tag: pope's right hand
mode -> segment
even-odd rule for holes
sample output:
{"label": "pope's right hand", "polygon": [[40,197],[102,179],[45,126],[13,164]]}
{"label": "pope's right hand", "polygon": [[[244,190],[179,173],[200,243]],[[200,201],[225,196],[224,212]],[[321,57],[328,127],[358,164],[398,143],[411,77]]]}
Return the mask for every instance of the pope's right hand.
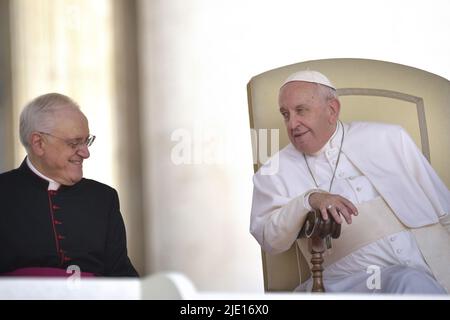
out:
{"label": "pope's right hand", "polygon": [[351,224],[352,220],[352,215],[357,217],[358,213],[357,209],[352,202],[345,198],[341,196],[334,194],[317,192],[313,192],[309,197],[309,202],[311,207],[315,210],[320,210],[322,216],[324,220],[328,219],[330,214],[339,225],[343,222],[341,215],[343,216],[347,224]]}

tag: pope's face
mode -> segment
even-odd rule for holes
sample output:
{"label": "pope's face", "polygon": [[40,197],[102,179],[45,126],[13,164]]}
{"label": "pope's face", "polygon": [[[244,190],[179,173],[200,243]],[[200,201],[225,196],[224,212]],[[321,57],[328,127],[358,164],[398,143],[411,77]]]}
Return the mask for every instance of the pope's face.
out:
{"label": "pope's face", "polygon": [[336,127],[340,105],[338,99],[328,99],[319,94],[318,84],[299,81],[286,83],[280,90],[279,99],[280,112],[284,119],[290,141],[295,146],[298,151],[308,154],[312,154],[320,150],[330,138]]}
{"label": "pope's face", "polygon": [[83,144],[77,145],[80,141],[85,141],[89,135],[89,131],[88,122],[85,116],[79,110],[67,108],[59,111],[54,114],[54,121],[55,125],[49,134],[42,134],[42,153],[40,156],[40,171],[48,177],[64,185],[73,185],[82,179],[83,175],[83,161],[88,158],[90,154],[87,146]]}

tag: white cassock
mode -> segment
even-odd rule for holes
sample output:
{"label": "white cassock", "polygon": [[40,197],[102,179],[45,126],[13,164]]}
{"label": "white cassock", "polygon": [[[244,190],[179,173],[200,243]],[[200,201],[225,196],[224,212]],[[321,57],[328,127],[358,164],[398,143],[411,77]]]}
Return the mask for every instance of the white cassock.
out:
{"label": "white cassock", "polygon": [[[325,265],[324,280],[326,290],[330,292],[374,292],[435,293],[444,293],[449,290],[450,268],[449,238],[447,232],[443,241],[430,242],[437,259],[431,256],[430,260],[442,265],[437,271],[431,270],[418,245],[412,231],[423,230],[425,226],[435,226],[448,217],[450,210],[450,192],[440,179],[406,132],[399,126],[377,123],[353,122],[349,124],[338,125],[335,133],[321,150],[306,158],[320,190],[328,191],[338,155],[343,130],[345,134],[341,154],[331,192],[345,197],[358,206],[381,202],[404,229],[394,233],[388,233],[387,227],[383,236],[341,257],[330,265]],[[311,191],[317,189],[302,154],[290,143],[266,163],[254,176],[254,188],[250,231],[265,251],[273,255],[288,250],[296,240],[310,207],[307,198]],[[381,288],[369,288],[366,283],[368,267],[374,265],[381,268]],[[307,290],[311,284],[310,280],[299,286],[298,290]],[[443,282],[435,273],[443,274]],[[352,219],[357,223],[358,216]]]}

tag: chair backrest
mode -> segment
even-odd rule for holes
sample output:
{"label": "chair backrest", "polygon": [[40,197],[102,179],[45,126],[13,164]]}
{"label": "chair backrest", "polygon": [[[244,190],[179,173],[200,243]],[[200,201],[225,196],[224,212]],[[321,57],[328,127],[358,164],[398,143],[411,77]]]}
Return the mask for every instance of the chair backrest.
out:
{"label": "chair backrest", "polygon": [[[316,70],[326,75],[337,87],[341,103],[340,119],[345,122],[356,121],[374,121],[398,124],[405,128],[430,162],[446,185],[450,187],[450,173],[448,159],[450,159],[450,82],[444,78],[425,71],[403,65],[380,61],[361,59],[328,59],[303,62],[275,69],[253,77],[248,84],[248,98],[251,129],[279,129],[279,149],[283,148],[289,142],[282,118],[278,109],[278,91],[284,80],[292,73],[305,69]],[[299,254],[294,245],[288,252],[273,256],[262,253],[265,291],[290,291],[300,283],[300,274],[307,275],[306,261]],[[254,155],[258,155],[257,149],[260,144],[253,138]],[[262,163],[254,158],[255,172]]]}

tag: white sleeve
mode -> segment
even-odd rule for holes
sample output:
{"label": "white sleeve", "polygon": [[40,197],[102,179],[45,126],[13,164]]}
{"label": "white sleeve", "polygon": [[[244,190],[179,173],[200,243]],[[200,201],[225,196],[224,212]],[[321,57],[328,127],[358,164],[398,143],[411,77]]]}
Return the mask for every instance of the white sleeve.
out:
{"label": "white sleeve", "polygon": [[428,161],[417,147],[414,142],[406,132],[406,131],[402,129],[402,141],[403,151],[405,155],[405,162],[408,170],[418,183],[432,204],[434,208],[439,214],[439,216],[444,216],[450,213],[450,193],[447,187],[439,177]]}
{"label": "white sleeve", "polygon": [[282,183],[277,175],[261,175],[256,173],[253,180],[254,184],[252,209],[251,216],[250,231],[265,251],[271,254],[275,254],[283,252],[289,249],[297,238],[299,232],[304,222],[309,209],[305,207],[305,195],[311,192],[310,190],[292,199],[287,196],[288,193],[285,185]]}

